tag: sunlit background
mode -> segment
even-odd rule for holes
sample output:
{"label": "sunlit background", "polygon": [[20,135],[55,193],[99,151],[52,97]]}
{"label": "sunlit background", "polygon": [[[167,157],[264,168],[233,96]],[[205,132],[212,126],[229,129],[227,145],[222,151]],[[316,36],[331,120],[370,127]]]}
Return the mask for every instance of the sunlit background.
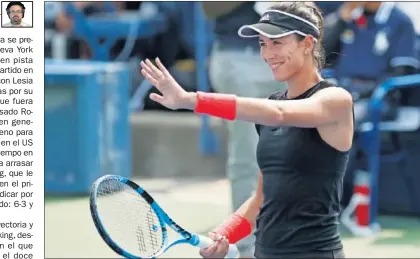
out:
{"label": "sunlit background", "polygon": [[[214,20],[205,18],[199,2],[49,2],[45,3],[45,125],[46,258],[111,258],[116,256],[99,237],[90,217],[87,197],[93,180],[105,174],[116,174],[132,178],[150,192],[168,213],[185,228],[205,234],[223,220],[231,211],[231,189],[226,174],[228,129],[225,122],[184,111],[169,111],[148,99],[148,95],[155,91],[140,73],[139,64],[142,59],[159,57],[182,87],[189,91],[216,91],[209,72],[209,64],[221,37]],[[336,36],[337,54],[327,53],[327,64],[322,72],[325,78],[337,81],[352,92],[356,102],[364,103],[368,114],[365,121],[357,128],[353,154],[345,180],[343,205],[350,216],[343,215],[342,233],[347,257],[371,257],[404,258],[420,256],[420,69],[417,59],[420,53],[420,15],[418,3],[405,2],[396,4],[409,18],[414,26],[396,28],[374,22],[359,30],[353,25],[345,25],[343,32]],[[370,213],[378,212],[378,217],[371,217],[371,223],[380,223],[379,233],[373,224],[364,229],[353,216],[359,204],[352,207],[351,199],[354,187],[363,184],[368,185],[372,194],[370,205]],[[174,247],[164,257],[198,257],[198,251],[188,246]],[[344,2],[316,2],[325,15],[339,15]],[[267,5],[248,2],[239,6],[253,6],[253,14],[246,23],[258,21],[258,10]],[[240,77],[246,82],[253,76],[246,71],[231,70],[235,76]],[[401,52],[413,54],[397,61],[389,62]],[[398,66],[410,68],[394,74],[389,71]],[[381,117],[388,104],[390,98],[392,112]],[[250,48],[258,51],[258,44],[256,40]],[[413,46],[417,52],[403,52]],[[384,32],[387,41],[378,40]],[[245,51],[238,44],[238,51]]]}

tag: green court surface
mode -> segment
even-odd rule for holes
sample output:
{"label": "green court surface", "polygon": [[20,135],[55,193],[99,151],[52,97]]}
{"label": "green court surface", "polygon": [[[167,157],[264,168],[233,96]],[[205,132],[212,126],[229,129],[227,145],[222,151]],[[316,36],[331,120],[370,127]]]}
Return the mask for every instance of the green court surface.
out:
{"label": "green court surface", "polygon": [[[199,181],[180,179],[165,179],[160,180],[141,180],[141,185],[148,190],[163,208],[175,221],[188,230],[205,234],[224,219],[229,213],[229,188],[226,180]],[[46,258],[117,258],[112,250],[108,248],[97,233],[90,216],[88,198],[84,197],[46,197],[45,202],[45,238]],[[341,231],[345,248],[346,258],[420,258],[420,219],[416,218],[389,216],[380,216],[382,231],[377,237],[362,238],[353,236],[344,229]],[[199,258],[198,250],[187,245],[182,245],[171,248],[163,257],[168,258]]]}

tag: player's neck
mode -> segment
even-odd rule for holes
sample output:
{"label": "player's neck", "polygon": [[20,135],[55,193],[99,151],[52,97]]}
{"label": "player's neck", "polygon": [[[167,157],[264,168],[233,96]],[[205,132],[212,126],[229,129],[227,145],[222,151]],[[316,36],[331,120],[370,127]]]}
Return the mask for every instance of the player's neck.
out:
{"label": "player's neck", "polygon": [[314,86],[319,83],[322,79],[319,73],[315,67],[313,66],[309,66],[311,67],[304,67],[299,71],[291,78],[287,81],[288,89],[287,97],[290,98],[294,98],[306,92],[306,91]]}

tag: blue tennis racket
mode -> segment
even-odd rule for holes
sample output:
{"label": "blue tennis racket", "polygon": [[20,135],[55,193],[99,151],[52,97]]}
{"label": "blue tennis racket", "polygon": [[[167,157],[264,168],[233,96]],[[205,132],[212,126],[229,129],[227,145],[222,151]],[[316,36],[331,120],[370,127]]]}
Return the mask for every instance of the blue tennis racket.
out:
{"label": "blue tennis racket", "polygon": [[[186,243],[201,248],[206,248],[213,244],[213,240],[207,237],[188,232],[172,220],[149,194],[137,184],[130,180],[124,177],[112,175],[106,175],[96,180],[92,187],[90,198],[90,210],[95,225],[102,238],[113,251],[122,256],[128,258],[153,258],[158,257],[174,245]],[[168,227],[179,234],[180,238],[169,243],[168,238]],[[238,257],[238,251],[235,245],[230,245],[227,257],[232,258]]]}

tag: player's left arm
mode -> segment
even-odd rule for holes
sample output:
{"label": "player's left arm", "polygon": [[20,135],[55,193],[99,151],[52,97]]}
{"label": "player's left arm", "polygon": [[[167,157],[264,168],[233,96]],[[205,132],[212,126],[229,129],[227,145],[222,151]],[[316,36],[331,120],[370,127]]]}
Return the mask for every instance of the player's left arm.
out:
{"label": "player's left arm", "polygon": [[321,90],[309,98],[297,100],[273,100],[237,97],[237,110],[236,119],[250,121],[259,124],[271,126],[288,126],[312,128],[328,124],[338,123],[345,118],[351,113],[353,104],[352,96],[345,89],[338,87],[331,87]]}

